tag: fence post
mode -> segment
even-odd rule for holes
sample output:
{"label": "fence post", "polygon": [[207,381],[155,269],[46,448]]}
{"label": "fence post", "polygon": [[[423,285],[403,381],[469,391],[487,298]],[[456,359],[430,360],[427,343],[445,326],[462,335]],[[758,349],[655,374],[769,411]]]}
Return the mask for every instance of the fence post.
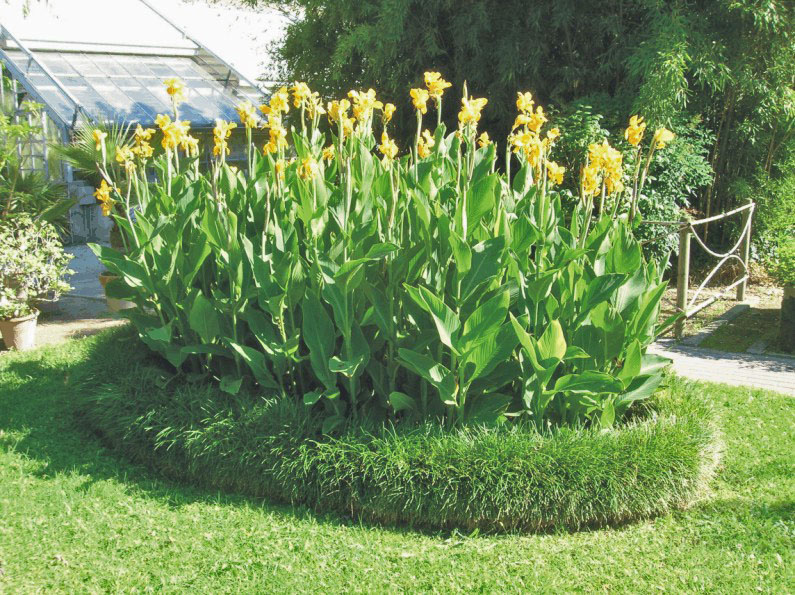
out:
{"label": "fence post", "polygon": [[[740,255],[744,264],[745,276],[750,277],[749,261],[750,257],[750,243],[752,220],[754,209],[752,205],[747,211],[747,213],[743,220],[743,230],[747,227],[740,248]],[[748,280],[747,279],[737,286],[736,300],[741,302],[744,301],[746,288]]]}
{"label": "fence post", "polygon": [[[677,312],[682,313],[686,315],[689,279],[690,243],[690,224],[686,221],[682,221],[679,233],[679,249],[677,271]],[[675,338],[680,341],[683,336],[686,317],[682,317],[675,323]]]}

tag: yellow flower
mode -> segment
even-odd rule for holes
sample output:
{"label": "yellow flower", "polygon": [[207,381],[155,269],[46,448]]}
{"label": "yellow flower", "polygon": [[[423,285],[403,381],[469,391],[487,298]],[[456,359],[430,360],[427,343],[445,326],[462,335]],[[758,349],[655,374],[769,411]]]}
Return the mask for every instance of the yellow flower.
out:
{"label": "yellow flower", "polygon": [[512,152],[517,153],[522,152],[530,165],[535,168],[539,163],[543,145],[537,134],[530,131],[525,131],[519,134],[512,135],[509,140],[513,146]]}
{"label": "yellow flower", "polygon": [[243,125],[247,128],[255,128],[258,124],[258,120],[255,106],[250,101],[246,101],[236,107],[236,110]]}
{"label": "yellow flower", "polygon": [[224,156],[229,154],[229,149],[227,141],[231,135],[232,130],[238,126],[235,123],[217,119],[213,132],[214,140],[214,146],[213,153],[216,157],[220,155]]}
{"label": "yellow flower", "polygon": [[383,108],[383,120],[385,124],[390,122],[393,116],[396,109],[395,105],[391,103],[386,103]]}
{"label": "yellow flower", "polygon": [[329,121],[333,123],[338,121],[342,118],[347,118],[347,113],[351,103],[346,99],[342,99],[340,100],[335,100],[327,104],[327,110]]}
{"label": "yellow flower", "polygon": [[519,112],[526,113],[532,113],[534,104],[531,93],[529,92],[521,93],[523,92],[517,92],[517,96],[516,105]]}
{"label": "yellow flower", "polygon": [[165,114],[158,114],[155,119],[156,125],[162,130],[171,123],[171,117]]}
{"label": "yellow flower", "polygon": [[553,128],[547,131],[547,138],[550,143],[554,143],[560,136],[560,132],[558,128]]}
{"label": "yellow flower", "polygon": [[162,83],[166,86],[166,91],[175,103],[180,104],[185,98],[185,83],[177,78],[169,78]]}
{"label": "yellow flower", "polygon": [[416,110],[417,110],[423,114],[427,114],[427,102],[430,96],[428,91],[424,89],[420,88],[414,88],[410,90],[410,94],[412,99],[412,103]]}
{"label": "yellow flower", "polygon": [[101,150],[107,136],[107,133],[102,131],[99,129],[93,129],[92,136],[96,146],[96,150],[99,151]]}
{"label": "yellow flower", "polygon": [[144,129],[139,123],[134,131],[134,135],[136,142],[150,141],[155,132],[155,130],[150,128]]}
{"label": "yellow flower", "polygon": [[438,104],[438,102],[441,98],[444,92],[444,90],[452,86],[449,82],[443,79],[440,73],[436,72],[425,72],[424,77],[425,83],[428,89],[429,95]]}
{"label": "yellow flower", "polygon": [[521,112],[516,118],[514,123],[512,127],[512,131],[519,127],[528,125],[531,121],[531,117]]}
{"label": "yellow flower", "polygon": [[278,179],[284,180],[285,176],[285,161],[282,159],[278,159],[274,164],[274,171]]}
{"label": "yellow flower", "polygon": [[281,112],[285,113],[289,112],[289,94],[287,88],[283,86],[275,93],[271,97],[269,105],[270,109],[268,113],[273,112]]}
{"label": "yellow flower", "polygon": [[325,147],[322,151],[322,159],[329,162],[333,160],[335,155],[335,146],[332,144]]}
{"label": "yellow flower", "polygon": [[653,140],[653,144],[657,149],[661,149],[665,148],[666,144],[671,142],[675,137],[674,133],[664,127],[661,127],[655,131]]}
{"label": "yellow flower", "polygon": [[542,106],[538,105],[534,114],[533,112],[530,117],[530,121],[528,124],[528,128],[534,132],[538,133],[545,122],[546,123],[548,121],[544,113]]}
{"label": "yellow flower", "polygon": [[359,92],[355,90],[349,91],[348,96],[353,100],[353,113],[355,118],[360,121],[368,120],[374,109],[382,109],[384,104],[376,99],[376,92],[372,88],[364,92]]}
{"label": "yellow flower", "polygon": [[489,145],[493,143],[492,142],[489,137],[488,132],[485,131],[477,138],[478,146],[482,148]]}
{"label": "yellow flower", "polygon": [[190,128],[190,121],[177,121],[171,122],[167,115],[161,122],[161,128],[163,135],[162,145],[164,149],[171,150],[175,150],[185,139],[188,135]]}
{"label": "yellow flower", "polygon": [[95,190],[94,195],[101,204],[102,212],[105,217],[110,216],[112,209],[116,202],[110,196],[111,191],[114,191],[118,193],[118,189],[114,187],[110,187],[104,179],[101,182],[100,187]]}
{"label": "yellow flower", "polygon": [[302,104],[306,104],[308,100],[312,94],[308,86],[305,82],[297,82],[291,89],[293,92],[294,97],[294,101],[293,105],[297,108],[300,108]]}
{"label": "yellow flower", "polygon": [[351,118],[345,117],[342,122],[343,126],[343,137],[347,138],[353,134],[354,130],[354,126],[356,121],[355,118]]}
{"label": "yellow flower", "polygon": [[426,158],[431,155],[431,150],[435,145],[435,140],[429,130],[425,129],[422,133],[421,137],[418,143],[418,156],[421,158]]}
{"label": "yellow flower", "polygon": [[299,165],[298,173],[301,178],[307,180],[312,179],[318,172],[318,165],[316,161],[311,157],[307,157],[303,159],[303,160],[300,166]]}
{"label": "yellow flower", "polygon": [[549,179],[553,184],[558,185],[562,184],[565,171],[565,167],[559,165],[553,161],[547,161],[546,164],[547,174]]}
{"label": "yellow flower", "polygon": [[594,195],[599,190],[599,168],[593,164],[589,164],[583,169],[582,180],[582,188],[585,195],[590,196]]}
{"label": "yellow flower", "polygon": [[186,134],[180,143],[180,146],[187,156],[192,157],[198,157],[199,153],[199,143],[198,139],[188,134]]}
{"label": "yellow flower", "polygon": [[458,115],[459,122],[463,126],[470,124],[475,124],[480,120],[482,109],[487,105],[488,101],[486,98],[480,98],[476,99],[470,96],[469,98],[463,97],[462,100],[462,107]]}
{"label": "yellow flower", "polygon": [[384,157],[384,161],[390,161],[396,157],[398,152],[398,148],[394,140],[390,139],[386,131],[383,131],[381,138],[381,144],[377,147]]}
{"label": "yellow flower", "polygon": [[277,149],[280,148],[287,148],[288,144],[287,139],[287,130],[282,126],[280,120],[271,124],[269,130],[270,144]]}
{"label": "yellow flower", "polygon": [[126,145],[121,147],[116,147],[115,154],[115,160],[119,163],[123,165],[128,175],[135,170],[134,154],[132,148]]}
{"label": "yellow flower", "polygon": [[267,155],[267,154],[274,153],[278,150],[276,144],[271,141],[270,141],[263,146],[263,153]]}
{"label": "yellow flower", "polygon": [[325,114],[326,112],[322,105],[319,94],[318,92],[312,92],[308,97],[306,102],[307,104],[307,111],[310,117],[310,118],[314,118],[316,114],[319,115]]}
{"label": "yellow flower", "polygon": [[625,138],[632,146],[638,146],[642,140],[647,124],[644,122],[642,117],[634,115],[630,118],[629,125],[625,131]]}

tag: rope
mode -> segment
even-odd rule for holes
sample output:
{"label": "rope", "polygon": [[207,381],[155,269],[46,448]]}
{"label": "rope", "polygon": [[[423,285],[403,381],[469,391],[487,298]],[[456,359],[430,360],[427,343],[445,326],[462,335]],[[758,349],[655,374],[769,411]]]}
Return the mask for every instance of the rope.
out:
{"label": "rope", "polygon": [[729,256],[736,252],[742,242],[745,238],[746,234],[748,234],[750,229],[752,218],[750,215],[746,221],[742,232],[737,242],[730,250],[723,254],[717,253],[710,249],[702,240],[695,230],[692,224],[689,224],[689,228],[690,232],[696,240],[699,245],[711,256],[721,259]]}

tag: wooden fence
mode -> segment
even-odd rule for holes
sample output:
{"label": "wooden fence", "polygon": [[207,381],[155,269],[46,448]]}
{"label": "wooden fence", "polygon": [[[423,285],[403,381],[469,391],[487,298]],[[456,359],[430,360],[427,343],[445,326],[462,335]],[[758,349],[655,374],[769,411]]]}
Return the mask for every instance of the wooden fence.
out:
{"label": "wooden fence", "polygon": [[[645,221],[643,223],[678,227],[664,235],[679,232],[679,253],[677,267],[677,312],[684,314],[675,324],[675,336],[678,341],[683,337],[685,321],[735,288],[737,301],[743,301],[749,276],[750,241],[753,214],[755,209],[755,203],[751,202],[740,207],[718,215],[694,221],[683,220],[679,222]],[[709,248],[699,235],[696,228],[710,223],[728,218],[737,215],[743,215],[743,222],[738,241],[727,251],[721,254]],[[701,284],[696,288],[691,298],[689,283],[691,238],[710,256],[719,260]],[[698,303],[698,298],[723,265],[734,259],[742,265],[742,275],[716,294]]]}

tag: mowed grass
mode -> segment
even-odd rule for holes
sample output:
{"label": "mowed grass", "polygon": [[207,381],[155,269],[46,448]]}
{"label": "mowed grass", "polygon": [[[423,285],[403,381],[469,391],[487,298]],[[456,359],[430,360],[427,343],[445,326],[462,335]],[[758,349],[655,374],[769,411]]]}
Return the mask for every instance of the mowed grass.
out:
{"label": "mowed grass", "polygon": [[338,515],[318,516],[306,510],[197,489],[162,480],[147,470],[121,460],[75,424],[73,409],[77,378],[94,339],[84,339],[26,354],[0,354],[0,592],[62,591],[83,592],[154,590],[165,592],[273,592],[498,591],[755,592],[795,592],[795,399],[769,392],[696,383],[691,389],[716,403],[725,446],[722,465],[713,484],[713,493],[689,510],[615,529],[575,533],[486,537],[453,533],[426,534],[359,524]]}

